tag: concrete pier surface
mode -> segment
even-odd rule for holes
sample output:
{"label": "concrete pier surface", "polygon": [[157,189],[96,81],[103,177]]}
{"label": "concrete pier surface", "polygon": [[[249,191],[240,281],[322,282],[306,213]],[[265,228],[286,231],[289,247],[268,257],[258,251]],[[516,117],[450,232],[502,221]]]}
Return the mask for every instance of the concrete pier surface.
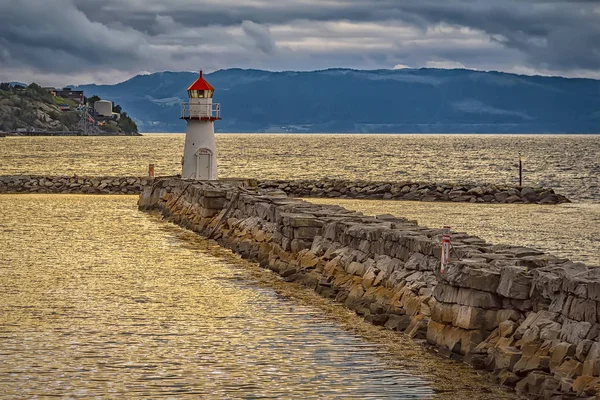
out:
{"label": "concrete pier surface", "polygon": [[319,205],[288,197],[282,189],[252,187],[245,182],[183,181],[173,177],[143,184],[138,207],[143,210],[158,210],[168,220],[201,234],[279,274],[287,281],[301,283],[325,297],[335,299],[373,324],[401,332],[434,348],[442,356],[464,362],[477,369],[486,370],[494,381],[530,398],[596,398],[600,382],[600,270],[526,247],[490,244],[479,238],[462,233],[452,235],[452,250],[449,262],[441,272],[442,230],[423,227],[404,218],[387,215],[370,217],[333,205]]}

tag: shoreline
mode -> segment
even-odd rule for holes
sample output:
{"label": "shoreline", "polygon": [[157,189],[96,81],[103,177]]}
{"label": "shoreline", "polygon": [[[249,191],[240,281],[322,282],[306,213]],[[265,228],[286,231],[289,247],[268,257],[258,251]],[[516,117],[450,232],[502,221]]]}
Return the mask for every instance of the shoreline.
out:
{"label": "shoreline", "polygon": [[10,138],[19,137],[128,137],[140,137],[145,135],[138,133],[109,134],[87,135],[79,131],[60,132],[46,131],[39,132],[0,132],[0,137],[12,137]]}

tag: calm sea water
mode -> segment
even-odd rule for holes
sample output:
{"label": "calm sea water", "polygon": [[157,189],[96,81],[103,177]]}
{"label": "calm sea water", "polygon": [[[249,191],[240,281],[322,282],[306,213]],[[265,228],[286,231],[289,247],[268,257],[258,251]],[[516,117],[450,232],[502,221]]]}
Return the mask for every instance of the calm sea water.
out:
{"label": "calm sea water", "polygon": [[[316,295],[300,301],[308,293],[299,289],[280,296],[290,285],[198,237],[135,209],[136,197],[23,195],[0,195],[0,398],[66,397],[122,397],[287,398],[428,398],[435,388],[445,392],[440,398],[509,398],[466,368],[435,358],[408,340],[385,333],[336,308]],[[373,215],[389,212],[432,226],[448,224],[491,241],[532,246],[594,265],[600,264],[599,136],[333,135],[218,135],[219,169],[224,177],[291,178],[341,177],[351,179],[516,182],[518,151],[524,153],[525,183],[551,185],[577,202],[556,207],[371,201],[335,201]],[[179,173],[184,135],[150,135],[142,137],[78,138],[0,138],[0,175],[17,174],[145,175],[148,163],[155,163],[159,176]]]}

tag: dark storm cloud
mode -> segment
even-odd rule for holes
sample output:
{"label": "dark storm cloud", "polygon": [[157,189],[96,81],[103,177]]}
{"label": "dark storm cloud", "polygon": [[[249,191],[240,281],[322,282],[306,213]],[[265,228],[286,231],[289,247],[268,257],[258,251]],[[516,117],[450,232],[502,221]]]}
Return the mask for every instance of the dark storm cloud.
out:
{"label": "dark storm cloud", "polygon": [[533,65],[561,69],[565,68],[600,69],[600,1],[501,1],[452,1],[440,2],[422,1],[401,7],[405,12],[418,15],[429,24],[446,22],[462,26],[466,26],[481,30],[495,37],[502,45],[522,51]]}
{"label": "dark storm cloud", "polygon": [[141,49],[146,44],[143,36],[131,28],[124,28],[115,35],[114,31],[99,23],[90,23],[82,12],[76,9],[69,0],[44,0],[44,2],[27,0],[16,2],[0,2],[0,51],[8,55],[4,60],[9,66],[36,65],[49,71],[65,70],[69,71],[83,67],[99,65],[116,60],[122,60],[126,63],[139,59]]}
{"label": "dark storm cloud", "polygon": [[255,23],[251,21],[243,21],[241,25],[243,32],[253,41],[257,48],[266,54],[273,54],[276,50],[276,45],[273,39],[270,34],[269,29],[264,26]]}
{"label": "dark storm cloud", "polygon": [[395,65],[418,66],[458,66],[532,73],[536,72],[586,76],[600,76],[600,1],[518,0],[290,0],[284,1],[256,0],[0,0],[0,80],[17,73],[86,80],[117,80],[142,71],[195,69],[200,65],[209,70],[236,66],[275,69],[312,69],[336,66],[363,68],[389,68]]}

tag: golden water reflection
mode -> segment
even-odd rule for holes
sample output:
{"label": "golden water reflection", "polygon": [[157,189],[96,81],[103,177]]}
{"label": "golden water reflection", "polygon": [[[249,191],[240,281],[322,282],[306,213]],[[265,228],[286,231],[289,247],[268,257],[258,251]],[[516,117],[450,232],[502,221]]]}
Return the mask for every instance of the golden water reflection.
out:
{"label": "golden water reflection", "polygon": [[282,297],[268,287],[257,285],[241,261],[225,250],[175,226],[162,222],[159,217],[137,211],[134,196],[4,195],[0,197],[0,352],[0,386],[3,398],[66,397],[169,397],[180,395],[208,398],[290,398],[428,398],[433,392],[426,378],[417,377],[409,371],[391,367],[385,362],[382,348],[340,328],[317,308]]}

